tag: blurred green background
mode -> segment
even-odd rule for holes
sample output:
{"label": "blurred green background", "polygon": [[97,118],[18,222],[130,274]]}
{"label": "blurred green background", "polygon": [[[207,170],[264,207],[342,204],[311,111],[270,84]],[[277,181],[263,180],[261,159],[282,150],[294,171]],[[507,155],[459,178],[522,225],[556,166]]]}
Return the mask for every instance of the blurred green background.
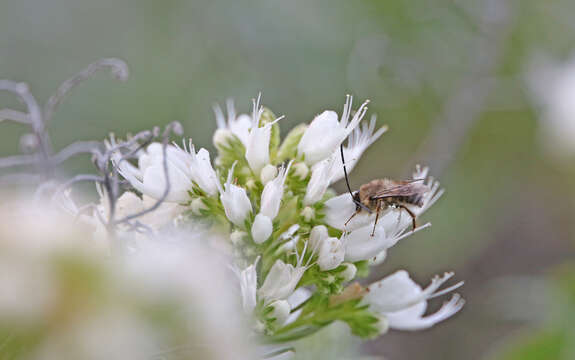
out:
{"label": "blurred green background", "polygon": [[[61,82],[100,57],[120,57],[129,64],[131,73],[128,83],[117,83],[104,73],[77,88],[56,113],[50,130],[57,149],[76,140],[102,139],[111,131],[120,135],[179,120],[196,145],[212,149],[211,136],[216,127],[211,105],[233,96],[240,111],[247,112],[251,107],[250,99],[263,91],[263,103],[276,113],[287,115],[281,123],[282,132],[326,109],[340,110],[348,93],[360,100],[371,98],[370,113],[377,114],[379,123],[389,125],[391,130],[365,154],[350,178],[354,188],[376,177],[404,178],[415,163],[431,164],[431,174],[440,178],[448,192],[426,217],[434,226],[394,247],[374,278],[404,267],[424,284],[434,274],[453,269],[458,279],[467,281],[461,292],[468,302],[462,313],[430,330],[416,333],[393,332],[366,344],[361,352],[393,359],[575,359],[575,258],[573,215],[575,211],[575,155],[567,153],[552,157],[541,147],[540,132],[546,126],[526,82],[533,60],[539,53],[564,62],[575,49],[575,2],[568,0],[431,0],[427,1],[261,0],[242,1],[146,0],[3,0],[0,4],[0,77],[29,83],[37,98],[44,102]],[[0,124],[0,155],[15,154],[22,127],[12,124]],[[69,172],[91,169],[87,157],[68,162]],[[12,95],[0,93],[0,107],[20,107]],[[345,343],[336,338],[326,346],[332,350]]]}

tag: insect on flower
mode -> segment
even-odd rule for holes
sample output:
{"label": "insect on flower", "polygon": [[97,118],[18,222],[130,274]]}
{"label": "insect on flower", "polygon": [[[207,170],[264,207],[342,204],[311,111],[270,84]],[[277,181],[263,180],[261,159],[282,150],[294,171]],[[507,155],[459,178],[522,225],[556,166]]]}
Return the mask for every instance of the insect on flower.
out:
{"label": "insect on flower", "polygon": [[374,236],[376,227],[381,211],[390,207],[402,209],[408,213],[412,220],[413,229],[417,228],[416,219],[416,215],[406,205],[423,206],[424,194],[431,189],[427,186],[418,182],[425,180],[423,179],[418,179],[402,181],[398,181],[385,178],[373,180],[366,184],[363,184],[358,191],[352,193],[349,182],[343,151],[343,145],[341,145],[340,150],[346,183],[349,192],[357,209],[346,222],[346,226],[355,216],[363,211],[367,211],[370,214],[376,211],[376,217],[371,235]]}

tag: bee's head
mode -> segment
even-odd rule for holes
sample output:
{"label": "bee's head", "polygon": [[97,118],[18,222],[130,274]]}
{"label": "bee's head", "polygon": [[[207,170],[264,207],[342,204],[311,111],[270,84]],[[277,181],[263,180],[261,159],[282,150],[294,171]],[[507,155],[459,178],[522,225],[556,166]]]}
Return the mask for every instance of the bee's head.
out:
{"label": "bee's head", "polygon": [[367,211],[370,215],[373,211],[370,208],[363,204],[360,199],[359,191],[357,191],[351,195],[354,203],[356,206],[356,212],[361,212],[359,211],[364,210]]}
{"label": "bee's head", "polygon": [[357,192],[353,193],[353,201],[356,206],[356,211],[358,212],[364,207],[360,200],[359,193],[359,191],[355,191]]}

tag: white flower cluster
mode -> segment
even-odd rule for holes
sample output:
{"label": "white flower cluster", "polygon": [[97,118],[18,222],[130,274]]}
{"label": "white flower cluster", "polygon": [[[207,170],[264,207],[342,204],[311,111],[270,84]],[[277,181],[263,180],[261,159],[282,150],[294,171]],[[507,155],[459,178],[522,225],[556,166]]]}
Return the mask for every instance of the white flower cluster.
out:
{"label": "white flower cluster", "polygon": [[[237,115],[232,102],[227,105],[227,118],[219,107],[215,108],[218,128],[213,138],[218,154],[213,163],[206,149],[195,150],[191,140],[181,146],[152,143],[138,150],[136,163],[131,163],[118,155],[111,158],[120,173],[142,197],[128,191],[117,199],[114,211],[121,216],[142,211],[146,206],[161,199],[160,205],[137,220],[152,235],[172,226],[184,228],[190,224],[227,235],[228,240],[221,248],[226,249],[233,260],[233,268],[239,280],[239,293],[245,314],[251,319],[254,330],[272,342],[291,341],[307,335],[336,320],[347,322],[353,333],[363,337],[374,337],[390,329],[415,330],[427,328],[453,315],[462,308],[464,301],[456,294],[435,313],[425,315],[428,299],[451,292],[463,283],[439,289],[454,274],[450,273],[433,279],[430,285],[423,289],[411,279],[406,271],[401,270],[370,285],[362,285],[352,280],[367,276],[370,267],[385,260],[388,250],[401,240],[431,225],[426,224],[410,230],[412,219],[402,207],[386,207],[377,212],[362,211],[349,193],[337,195],[328,187],[344,177],[340,147],[347,160],[347,169],[351,170],[366,149],[386,131],[386,126],[376,130],[376,118],[363,122],[367,109],[367,100],[354,113],[351,99],[348,95],[341,117],[335,111],[325,111],[314,118],[310,124],[296,126],[281,143],[278,121],[274,114],[254,101],[252,115]],[[428,176],[428,169],[417,167],[412,179],[424,180],[425,191],[418,204],[404,204],[417,218],[443,195],[438,182]],[[100,221],[110,212],[103,191],[102,200],[94,212]],[[115,235],[134,230],[120,223]],[[77,212],[72,201],[67,201],[70,212]],[[107,147],[113,148],[114,140]]]}

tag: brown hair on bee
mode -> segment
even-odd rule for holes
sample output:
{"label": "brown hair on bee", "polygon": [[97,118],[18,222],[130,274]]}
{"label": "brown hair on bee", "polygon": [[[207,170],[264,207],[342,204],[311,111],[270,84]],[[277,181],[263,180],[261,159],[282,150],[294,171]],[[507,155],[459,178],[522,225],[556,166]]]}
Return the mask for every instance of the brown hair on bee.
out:
{"label": "brown hair on bee", "polygon": [[391,207],[403,209],[408,213],[412,220],[413,230],[417,227],[415,214],[405,205],[414,205],[422,208],[424,194],[430,190],[428,186],[418,183],[425,179],[417,179],[405,181],[397,181],[385,178],[373,180],[366,184],[362,185],[358,191],[352,193],[349,183],[343,152],[343,145],[340,148],[346,183],[350,194],[356,206],[356,212],[346,221],[345,226],[349,223],[354,216],[360,213],[364,210],[369,213],[376,212],[376,217],[371,236],[374,236],[375,230],[379,217],[381,211]]}

